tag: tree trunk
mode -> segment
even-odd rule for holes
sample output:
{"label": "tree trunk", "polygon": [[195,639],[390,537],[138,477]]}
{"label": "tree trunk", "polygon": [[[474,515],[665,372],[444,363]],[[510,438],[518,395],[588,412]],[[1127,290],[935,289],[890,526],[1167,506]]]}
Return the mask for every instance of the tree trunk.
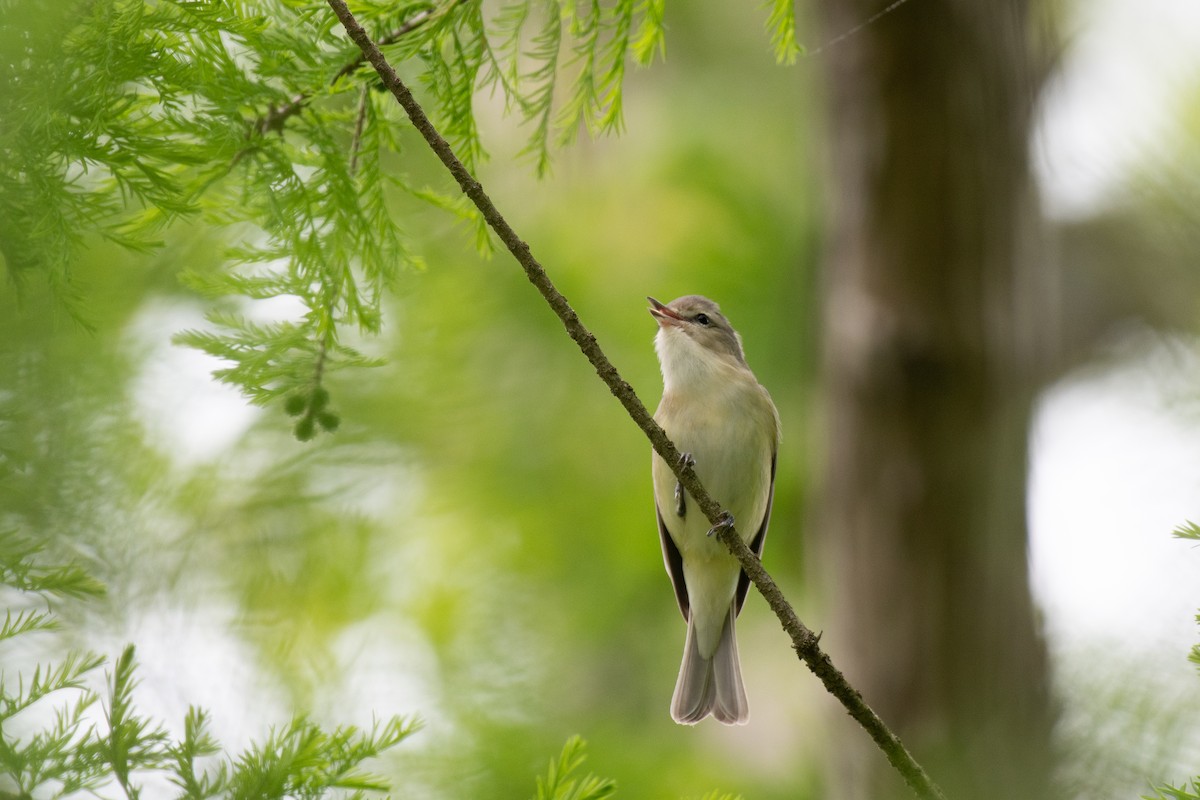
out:
{"label": "tree trunk", "polygon": [[[1039,637],[1028,584],[1025,501],[1026,436],[1046,320],[1035,207],[1026,148],[1036,85],[1026,1],[921,0],[903,5],[825,50],[831,125],[831,228],[823,281],[827,444],[817,529],[831,574],[835,615],[826,641],[835,660],[954,800],[1028,800],[1049,796],[1051,724],[1044,646]],[[868,743],[848,733],[830,782],[833,797],[873,800],[906,794]],[[825,0],[822,9],[826,38],[850,30],[880,10],[878,1]]]}

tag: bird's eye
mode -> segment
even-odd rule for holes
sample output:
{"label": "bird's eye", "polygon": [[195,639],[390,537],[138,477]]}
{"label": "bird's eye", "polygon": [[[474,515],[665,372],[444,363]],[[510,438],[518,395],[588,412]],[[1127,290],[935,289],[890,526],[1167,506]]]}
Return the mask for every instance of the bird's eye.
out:
{"label": "bird's eye", "polygon": [[705,313],[698,313],[694,318],[696,322],[704,326],[708,326],[712,323],[710,319]]}

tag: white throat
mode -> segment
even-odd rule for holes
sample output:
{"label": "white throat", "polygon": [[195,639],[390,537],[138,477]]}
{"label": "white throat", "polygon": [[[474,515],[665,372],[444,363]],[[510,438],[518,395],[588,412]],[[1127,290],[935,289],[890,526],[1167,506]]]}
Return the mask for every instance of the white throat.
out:
{"label": "white throat", "polygon": [[744,372],[746,368],[729,357],[702,346],[676,327],[661,327],[655,336],[655,347],[660,363],[664,384],[664,393],[706,391],[712,384],[728,381],[731,372]]}

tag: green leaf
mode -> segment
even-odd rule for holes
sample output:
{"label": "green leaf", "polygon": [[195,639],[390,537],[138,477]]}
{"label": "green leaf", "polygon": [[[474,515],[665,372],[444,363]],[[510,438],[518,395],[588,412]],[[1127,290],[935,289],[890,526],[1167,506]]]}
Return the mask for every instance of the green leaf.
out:
{"label": "green leaf", "polygon": [[770,10],[766,25],[771,35],[771,42],[777,63],[790,65],[794,63],[803,50],[796,41],[796,31],[795,0],[769,0]]}
{"label": "green leaf", "polygon": [[205,711],[192,706],[185,718],[183,740],[167,749],[173,768],[172,782],[182,790],[181,800],[205,800],[222,794],[228,779],[228,766],[222,762],[215,771],[207,772],[197,765],[197,759],[217,755],[221,748],[208,731],[208,718]]}
{"label": "green leaf", "polygon": [[657,55],[661,59],[666,60],[666,29],[664,24],[665,0],[643,0],[640,10],[641,23],[632,45],[635,62],[642,66],[649,66]]}
{"label": "green leaf", "polygon": [[10,687],[0,678],[0,723],[10,719],[49,695],[67,689],[80,689],[84,687],[84,680],[87,675],[103,663],[103,659],[94,654],[71,652],[59,663],[51,665],[40,664],[35,667],[31,677],[19,676],[15,694],[9,694]]}
{"label": "green leaf", "polygon": [[1190,789],[1186,786],[1176,786],[1167,785],[1153,787],[1155,793],[1153,796],[1143,795],[1143,800],[1200,800],[1200,777],[1192,781]]}
{"label": "green leaf", "polygon": [[394,716],[382,726],[377,725],[368,733],[351,726],[339,727],[328,733],[305,718],[297,718],[281,731],[273,731],[263,744],[254,746],[237,759],[228,779],[229,795],[235,798],[315,797],[330,789],[369,791],[386,791],[389,785],[383,778],[363,770],[362,763],[397,745],[417,730],[419,724]]}
{"label": "green leaf", "polygon": [[131,800],[136,800],[141,790],[131,781],[134,771],[157,768],[169,760],[168,737],[164,729],[136,713],[133,701],[133,691],[137,684],[136,676],[135,648],[130,644],[118,659],[110,676],[104,712],[109,732],[100,745],[100,755],[113,773],[116,780]]}
{"label": "green leaf", "polygon": [[1187,521],[1184,525],[1177,527],[1173,533],[1174,537],[1190,539],[1200,540],[1200,525],[1191,521]]}
{"label": "green leaf", "polygon": [[43,550],[43,545],[12,530],[0,530],[0,584],[9,586],[20,591],[37,593],[62,598],[80,598],[104,594],[104,586],[79,567],[71,565],[40,566],[36,560]]}
{"label": "green leaf", "polygon": [[538,776],[536,800],[598,800],[611,796],[615,793],[616,783],[610,779],[602,779],[590,774],[582,777],[576,775],[586,758],[586,744],[580,736],[572,736],[565,744],[557,760],[552,760],[544,777]]}
{"label": "green leaf", "polygon": [[6,613],[4,622],[0,629],[0,641],[10,639],[28,633],[36,631],[49,631],[57,628],[57,621],[47,612],[23,611],[14,615],[10,609]]}

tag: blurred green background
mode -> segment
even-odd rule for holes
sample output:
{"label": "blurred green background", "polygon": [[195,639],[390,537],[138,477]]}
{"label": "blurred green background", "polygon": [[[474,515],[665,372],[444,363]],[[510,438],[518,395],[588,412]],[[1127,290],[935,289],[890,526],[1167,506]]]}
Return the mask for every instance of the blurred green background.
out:
{"label": "blurred green background", "polygon": [[[823,763],[837,746],[822,721],[841,712],[797,663],[773,616],[757,596],[749,600],[738,631],[753,720],[749,728],[676,727],[667,712],[684,632],[663,568],[654,524],[647,445],[506,254],[483,260],[470,248],[470,231],[434,212],[414,211],[428,270],[403,275],[380,337],[360,344],[387,365],[334,374],[329,382],[344,423],[336,434],[300,444],[279,409],[253,410],[207,378],[218,363],[168,344],[172,333],[197,324],[206,305],[177,282],[180,270],[217,269],[222,245],[212,230],[177,225],[160,251],[140,257],[98,241],[74,268],[92,330],[80,326],[37,284],[0,295],[0,505],[6,518],[53,537],[57,549],[88,562],[111,589],[104,604],[74,611],[78,642],[114,654],[129,640],[139,644],[145,702],[176,729],[189,702],[212,709],[216,733],[234,746],[305,708],[327,722],[360,722],[395,713],[420,715],[427,726],[382,767],[404,798],[512,798],[532,795],[533,777],[572,733],[588,739],[591,770],[617,780],[621,796],[698,798],[717,788],[757,799],[823,797]],[[644,298],[700,293],[718,300],[743,337],[749,362],[780,408],[785,438],[765,562],[807,622],[819,630],[831,611],[807,580],[817,377],[817,275],[826,173],[820,55],[787,69],[774,64],[760,14],[729,3],[669,3],[667,61],[627,79],[625,136],[582,142],[558,155],[552,175],[541,181],[518,154],[525,134],[482,97],[479,112],[492,158],[480,171],[483,183],[648,407],[656,404],[661,387]],[[1195,250],[1156,232],[1162,198],[1194,197],[1194,171],[1147,164],[1142,180],[1158,188],[1109,211],[1137,234],[1117,238],[1137,257],[1194,266]],[[1195,164],[1195,94],[1178,102],[1188,135],[1170,145]],[[1193,325],[1195,304],[1189,303],[1168,322],[1178,330]],[[270,319],[296,311],[277,302],[248,311]],[[1194,236],[1195,205],[1170,205]],[[1067,243],[1095,216],[1061,225]],[[1160,317],[1136,306],[1115,316]],[[1179,300],[1168,288],[1153,303]]]}

